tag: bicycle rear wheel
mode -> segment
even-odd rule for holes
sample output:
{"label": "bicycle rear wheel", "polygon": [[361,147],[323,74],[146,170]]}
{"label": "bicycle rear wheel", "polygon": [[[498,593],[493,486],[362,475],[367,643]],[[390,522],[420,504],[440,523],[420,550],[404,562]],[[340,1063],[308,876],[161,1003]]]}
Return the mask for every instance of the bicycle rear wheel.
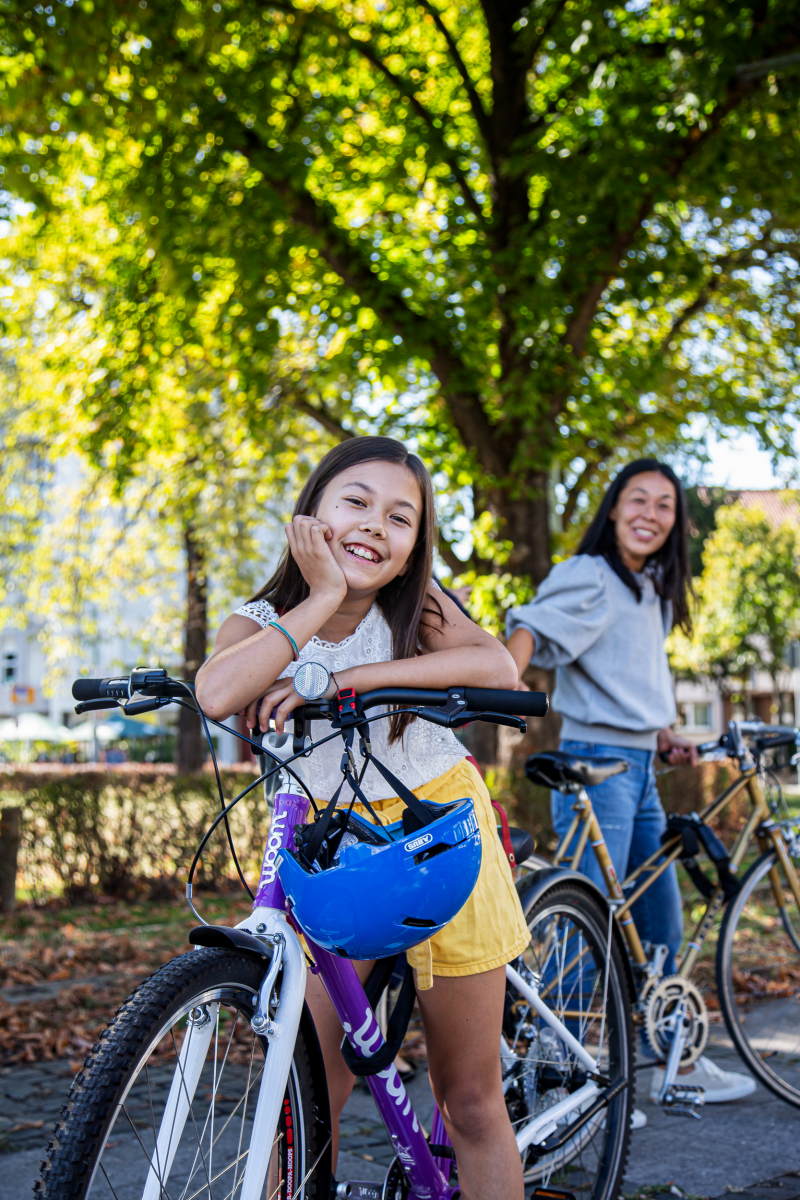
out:
{"label": "bicycle rear wheel", "polygon": [[774,849],[762,855],[744,875],[739,892],[729,904],[720,931],[716,965],[719,1000],[726,1027],[736,1049],[757,1079],[783,1100],[800,1108],[800,927],[800,913]]}
{"label": "bicycle rear wheel", "polygon": [[[538,980],[540,995],[599,1064],[600,1071],[613,1082],[626,1080],[626,1087],[603,1109],[598,1112],[558,1149],[545,1155],[534,1145],[522,1152],[526,1186],[540,1184],[600,1200],[614,1200],[619,1194],[627,1163],[634,1092],[631,998],[622,950],[612,934],[609,948],[609,914],[586,889],[571,880],[556,884],[539,897],[535,875],[522,882],[520,897],[531,934],[531,945],[512,966],[528,981]],[[504,1023],[503,1078],[508,1112],[516,1131],[585,1083],[585,1070],[569,1049],[509,982],[507,989]],[[581,1114],[576,1110],[557,1122],[556,1135],[563,1135]]]}
{"label": "bicycle rear wheel", "polygon": [[[255,957],[232,950],[200,949],[172,960],[138,987],[104,1031],[74,1082],[34,1191],[50,1200],[157,1200],[171,1196],[205,1200],[232,1200],[240,1195],[267,1042],[253,1034],[250,1024],[265,968]],[[264,1194],[272,1200],[330,1200],[329,1126],[326,1084],[318,1053],[308,1051],[314,1031],[303,1020],[299,1030]],[[198,1057],[195,1081],[178,1055],[190,1038],[206,1043],[205,1058]],[[189,1113],[183,1124],[166,1116],[173,1079],[187,1100]],[[164,1159],[175,1151],[170,1165]]]}

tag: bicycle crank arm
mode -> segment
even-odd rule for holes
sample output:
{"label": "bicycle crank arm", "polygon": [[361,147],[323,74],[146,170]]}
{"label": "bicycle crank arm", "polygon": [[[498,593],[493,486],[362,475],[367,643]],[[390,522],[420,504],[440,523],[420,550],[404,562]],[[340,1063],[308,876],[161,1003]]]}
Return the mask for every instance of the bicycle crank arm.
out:
{"label": "bicycle crank arm", "polygon": [[629,1084],[627,1077],[622,1077],[610,1085],[604,1092],[597,1096],[596,1100],[560,1133],[547,1136],[543,1141],[537,1142],[532,1151],[536,1158],[542,1157],[561,1148],[585,1125],[612,1102]]}
{"label": "bicycle crank arm", "polygon": [[663,1106],[667,1094],[674,1086],[680,1065],[689,1025],[685,1000],[680,1000],[678,1004],[672,1019],[673,1027],[673,1035],[667,1060],[664,1081],[658,1096],[658,1103]]}
{"label": "bicycle crank arm", "polygon": [[[306,967],[305,958],[299,939],[281,911],[258,907],[248,919],[248,924],[264,924],[266,933],[274,940],[278,934],[283,938],[282,973],[279,1001],[279,1016],[272,1020],[259,1008],[259,1014],[266,1019],[263,1037],[268,1043],[253,1123],[250,1145],[239,1200],[262,1200],[274,1139],[291,1065],[306,989]],[[268,998],[263,998],[263,988],[261,1004],[268,1004]],[[272,980],[267,986],[272,990]]]}

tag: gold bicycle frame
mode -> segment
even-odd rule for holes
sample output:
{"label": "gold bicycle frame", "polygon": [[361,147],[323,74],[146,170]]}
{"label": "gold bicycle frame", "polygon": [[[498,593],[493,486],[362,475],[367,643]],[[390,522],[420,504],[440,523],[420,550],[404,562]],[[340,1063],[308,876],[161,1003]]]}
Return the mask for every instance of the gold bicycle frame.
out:
{"label": "gold bicycle frame", "polygon": [[[673,838],[640,865],[620,885],[587,791],[582,787],[576,794],[575,815],[553,858],[554,865],[568,864],[577,870],[588,841],[593,850],[633,961],[645,965],[647,958],[630,910],[632,906],[656,880],[680,857],[681,837]],[[774,847],[796,902],[800,908],[800,881],[779,829],[772,818],[754,767],[745,772],[700,812],[699,820],[706,825],[743,789],[747,789],[751,805],[751,812],[730,854],[731,870],[738,870],[755,833],[762,852]],[[724,901],[724,891],[718,886],[710,898],[680,960],[678,974],[689,977]],[[770,870],[769,875],[778,910],[786,906],[777,865]],[[647,871],[651,874],[625,899],[624,891]],[[574,851],[567,857],[567,850],[577,833],[578,838]]]}

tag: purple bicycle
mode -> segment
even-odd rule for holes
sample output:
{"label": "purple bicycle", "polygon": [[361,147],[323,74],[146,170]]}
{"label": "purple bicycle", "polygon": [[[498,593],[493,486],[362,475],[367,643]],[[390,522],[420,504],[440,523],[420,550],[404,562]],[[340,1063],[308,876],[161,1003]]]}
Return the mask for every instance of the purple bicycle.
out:
{"label": "purple bicycle", "polygon": [[[305,937],[278,878],[282,856],[295,852],[313,802],[291,764],[312,749],[311,722],[332,722],[327,738],[346,735],[334,700],[295,711],[294,733],[247,740],[268,760],[263,774],[235,799],[222,807],[193,862],[186,894],[192,905],[191,878],[204,844],[241,796],[262,782],[273,814],[252,914],[235,928],[201,924],[190,933],[193,950],[174,959],[141,983],[109,1023],[74,1081],[35,1190],[51,1200],[325,1200],[333,1196],[433,1200],[459,1197],[456,1162],[438,1109],[428,1137],[420,1125],[393,1060],[404,1031],[398,999],[385,1040],[374,1010],[391,974],[391,959],[380,960],[363,988],[350,961]],[[500,1055],[507,1104],[529,1187],[556,1200],[617,1200],[626,1164],[633,1097],[633,1044],[627,959],[612,912],[578,874],[555,867],[532,870],[517,883],[532,935],[529,949],[507,968],[507,1001]],[[366,1078],[396,1155],[382,1184],[332,1180],[330,1115],[323,1059],[304,996],[308,969],[319,974],[348,1037],[344,1049],[350,1065]],[[386,718],[393,705],[409,706],[420,718],[451,727],[479,719],[524,728],[519,712],[541,716],[547,707],[544,695],[463,688],[445,690],[383,689],[356,698],[362,754],[368,754],[370,722]],[[118,705],[131,714],[178,702],[198,711],[190,686],[157,669],[140,669],[125,678],[76,681],[77,712]],[[343,773],[352,768],[351,735],[343,761]],[[420,854],[420,837],[407,838],[409,854]],[[207,735],[212,722],[200,713]]]}

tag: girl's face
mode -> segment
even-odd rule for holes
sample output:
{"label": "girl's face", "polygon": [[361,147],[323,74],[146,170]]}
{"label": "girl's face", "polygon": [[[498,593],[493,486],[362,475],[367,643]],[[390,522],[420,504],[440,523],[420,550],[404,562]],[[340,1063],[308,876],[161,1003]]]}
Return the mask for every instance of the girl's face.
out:
{"label": "girl's face", "polygon": [[649,471],[634,475],[622,490],[609,517],[614,521],[617,545],[622,561],[629,569],[639,572],[644,569],[647,558],[663,547],[675,523],[677,499],[674,486],[661,472]]}
{"label": "girl's face", "polygon": [[327,484],[314,515],[330,529],[328,544],[346,579],[349,593],[376,592],[404,572],[418,538],[423,507],[420,489],[412,472],[403,465],[377,460],[354,466],[343,471]]}

